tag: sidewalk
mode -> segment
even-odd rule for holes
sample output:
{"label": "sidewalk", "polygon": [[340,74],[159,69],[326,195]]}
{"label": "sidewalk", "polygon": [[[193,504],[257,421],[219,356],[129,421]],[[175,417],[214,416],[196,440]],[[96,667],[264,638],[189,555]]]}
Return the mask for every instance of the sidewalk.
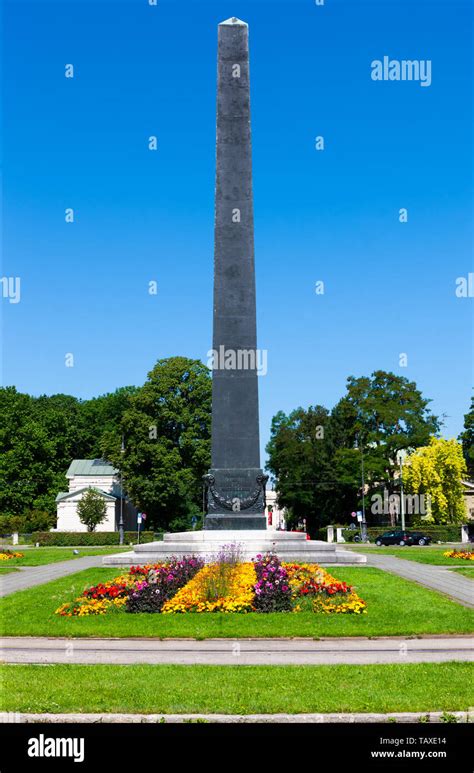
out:
{"label": "sidewalk", "polygon": [[87,556],[66,561],[30,567],[17,567],[20,571],[8,573],[4,575],[0,575],[0,597],[63,577],[91,567],[102,567],[103,556],[99,554],[94,556]]}
{"label": "sidewalk", "polygon": [[416,582],[424,586],[445,594],[467,607],[474,608],[474,581],[458,573],[452,572],[448,567],[425,564],[392,556],[374,555],[370,550],[365,553],[367,560],[367,564]]}
{"label": "sidewalk", "polygon": [[235,640],[209,639],[202,641],[187,639],[145,639],[13,637],[5,637],[0,642],[0,658],[5,663],[46,664],[126,664],[230,665],[306,665],[414,663],[458,661],[474,661],[473,640],[467,636],[441,636],[439,637],[411,638],[396,637],[373,639],[358,637],[347,638],[305,639],[239,639]]}

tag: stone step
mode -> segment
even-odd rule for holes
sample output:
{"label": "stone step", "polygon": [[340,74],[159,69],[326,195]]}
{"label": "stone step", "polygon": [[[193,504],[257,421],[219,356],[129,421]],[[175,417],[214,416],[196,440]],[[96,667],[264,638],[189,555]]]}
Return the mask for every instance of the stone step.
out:
{"label": "stone step", "polygon": [[280,543],[280,541],[303,542],[307,541],[305,533],[299,532],[295,532],[264,530],[243,530],[239,531],[217,530],[200,530],[187,532],[167,533],[163,534],[163,542],[217,542],[221,545],[232,543],[243,543],[259,541],[270,541]]}
{"label": "stone step", "polygon": [[[336,545],[329,543],[314,541],[305,541],[297,543],[290,540],[283,540],[275,543],[268,541],[257,540],[253,541],[248,540],[241,544],[243,552],[255,554],[261,552],[265,552],[274,550],[278,553],[289,550],[304,553],[310,553],[316,549],[321,553],[334,551]],[[133,548],[136,553],[160,553],[174,551],[181,553],[216,553],[222,547],[222,543],[206,542],[163,541],[161,542],[144,543]]]}
{"label": "stone step", "polygon": [[[283,551],[277,551],[281,561],[294,562],[316,563],[322,565],[345,564],[350,565],[367,563],[365,556],[342,550],[324,551],[314,550],[301,552],[297,547]],[[138,552],[122,553],[105,556],[103,560],[103,566],[125,566],[149,564],[157,563],[172,557],[182,557],[189,555],[188,551],[175,550],[171,551],[164,550],[160,552]],[[243,556],[244,560],[250,560],[256,556],[251,552],[245,552]],[[197,554],[204,554],[210,551],[193,551]]]}

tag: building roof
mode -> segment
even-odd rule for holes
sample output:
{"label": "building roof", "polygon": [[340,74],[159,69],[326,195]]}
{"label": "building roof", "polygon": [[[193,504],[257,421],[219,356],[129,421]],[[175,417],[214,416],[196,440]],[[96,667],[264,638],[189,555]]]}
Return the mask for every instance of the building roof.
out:
{"label": "building roof", "polygon": [[89,486],[91,487],[86,486],[81,488],[74,491],[64,492],[60,492],[56,497],[56,502],[64,500],[70,498],[87,491],[91,489],[97,492],[107,499],[114,500],[120,498],[110,493],[104,491],[95,487]]}
{"label": "building roof", "polygon": [[109,476],[118,474],[118,470],[105,460],[103,459],[76,459],[72,461],[66,474],[67,479],[76,476]]}

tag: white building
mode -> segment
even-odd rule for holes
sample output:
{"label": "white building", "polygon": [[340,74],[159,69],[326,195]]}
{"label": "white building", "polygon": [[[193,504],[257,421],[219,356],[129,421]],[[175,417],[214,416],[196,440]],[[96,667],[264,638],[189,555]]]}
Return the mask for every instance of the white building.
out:
{"label": "white building", "polygon": [[266,504],[265,513],[267,520],[267,528],[275,530],[285,530],[286,526],[285,509],[279,507],[277,499],[277,491],[267,489],[265,494],[266,498]]}
{"label": "white building", "polygon": [[[57,506],[57,531],[83,532],[87,531],[87,527],[80,521],[77,512],[77,505],[86,491],[91,488],[97,491],[104,499],[106,506],[106,519],[96,527],[95,531],[114,531],[118,529],[120,514],[121,489],[118,471],[110,464],[102,459],[94,459],[90,460],[76,459],[71,464],[66,474],[69,484],[69,492],[59,492],[56,498]],[[135,511],[126,498],[123,500],[123,517],[126,530],[136,530],[136,522]]]}

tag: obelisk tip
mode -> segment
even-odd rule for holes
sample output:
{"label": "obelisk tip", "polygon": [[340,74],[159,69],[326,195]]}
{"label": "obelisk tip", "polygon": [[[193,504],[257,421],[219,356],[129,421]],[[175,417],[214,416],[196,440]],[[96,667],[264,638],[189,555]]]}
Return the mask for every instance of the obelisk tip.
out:
{"label": "obelisk tip", "polygon": [[219,26],[229,25],[230,26],[243,26],[248,27],[247,23],[241,20],[236,17],[232,17],[220,23]]}

